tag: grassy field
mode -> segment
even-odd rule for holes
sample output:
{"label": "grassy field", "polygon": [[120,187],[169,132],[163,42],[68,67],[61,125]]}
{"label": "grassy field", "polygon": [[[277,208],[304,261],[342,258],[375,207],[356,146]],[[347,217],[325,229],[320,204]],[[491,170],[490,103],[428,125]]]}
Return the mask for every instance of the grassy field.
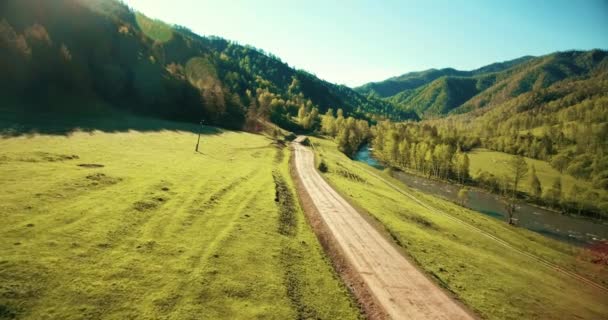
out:
{"label": "grassy field", "polygon": [[[562,190],[564,194],[568,194],[573,186],[576,185],[587,190],[594,190],[601,194],[603,198],[608,198],[608,193],[604,190],[593,188],[590,182],[577,178],[565,173],[561,173],[552,167],[548,162],[530,158],[525,158],[530,168],[533,164],[536,170],[536,173],[542,185],[543,191],[551,188],[556,178],[561,176],[562,184]],[[510,154],[483,149],[475,149],[468,153],[470,161],[470,172],[473,178],[477,177],[481,171],[489,172],[497,176],[508,175],[508,161],[516,156]],[[525,192],[529,192],[530,186],[526,178],[517,189]]]}
{"label": "grassy field", "polygon": [[469,306],[484,318],[493,319],[603,319],[608,317],[608,293],[577,281],[499,244],[493,240],[464,226],[413,201],[387,185],[384,180],[388,181],[417,196],[423,202],[500,238],[513,246],[602,283],[608,286],[608,267],[591,263],[587,251],[543,237],[527,230],[512,227],[504,223],[440,199],[415,192],[382,172],[360,163],[352,161],[337,150],[333,142],[320,139],[312,139],[318,153],[330,170],[324,176],[348,199],[380,223],[411,258],[436,281],[454,293]]}
{"label": "grassy field", "polygon": [[[289,149],[275,146],[271,140],[259,135],[211,130],[201,140],[201,153],[194,153],[196,134],[179,130],[180,125],[173,123],[151,123],[147,132],[127,131],[128,123],[113,132],[78,132],[68,135],[29,135],[0,138],[0,253],[0,318],[41,319],[293,319],[298,318],[353,319],[360,317],[358,308],[332,268],[306,221],[298,204],[288,170]],[[175,130],[151,130],[169,126]]]}

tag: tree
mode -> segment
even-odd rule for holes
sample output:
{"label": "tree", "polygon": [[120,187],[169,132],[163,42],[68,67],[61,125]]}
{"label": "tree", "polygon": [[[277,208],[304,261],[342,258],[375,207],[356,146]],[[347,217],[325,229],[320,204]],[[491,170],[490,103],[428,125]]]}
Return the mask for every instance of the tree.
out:
{"label": "tree", "polygon": [[579,185],[575,184],[570,190],[570,191],[568,195],[568,200],[573,203],[576,208],[578,214],[580,215],[582,211],[585,206],[586,195],[583,188],[579,187]]}
{"label": "tree", "polygon": [[512,196],[516,198],[517,189],[518,185],[521,180],[527,176],[528,172],[528,167],[526,162],[523,156],[517,155],[510,160],[508,164],[508,168],[511,174],[511,179],[513,188],[512,192]]}
{"label": "tree", "polygon": [[554,181],[552,186],[547,192],[546,199],[547,197],[548,202],[556,206],[560,204],[562,196],[562,186],[561,177],[557,177]]}
{"label": "tree", "polygon": [[313,108],[306,118],[305,124],[305,129],[310,129],[315,127],[317,122],[317,118],[319,113],[317,108]]}
{"label": "tree", "polygon": [[507,221],[509,225],[515,225],[515,217],[516,205],[513,199],[505,198],[507,199],[503,199],[503,202],[507,216]]}
{"label": "tree", "polygon": [[462,206],[466,206],[469,196],[469,189],[466,187],[462,188],[461,188],[458,194],[458,198],[460,203]]}
{"label": "tree", "polygon": [[330,108],[322,118],[321,123],[321,130],[323,133],[333,137],[336,135],[336,122],[333,113],[333,109]]}
{"label": "tree", "polygon": [[456,161],[455,168],[457,178],[460,183],[464,183],[469,177],[469,173],[470,161],[468,156],[466,153],[462,153],[459,149],[455,157]]}
{"label": "tree", "polygon": [[568,154],[566,153],[562,153],[555,155],[551,160],[551,165],[555,168],[561,173],[565,170],[570,160]]}
{"label": "tree", "polygon": [[258,126],[258,110],[257,103],[255,98],[254,97],[251,101],[251,102],[247,111],[245,124],[246,128],[245,129],[253,132],[257,132],[259,131]]}
{"label": "tree", "polygon": [[301,124],[302,123],[305,121],[306,115],[306,109],[304,105],[303,104],[299,107],[298,114],[298,120]]}
{"label": "tree", "polygon": [[542,187],[540,181],[536,175],[536,171],[534,166],[532,166],[531,171],[531,173],[529,177],[529,182],[531,194],[534,198],[539,199],[542,195]]}

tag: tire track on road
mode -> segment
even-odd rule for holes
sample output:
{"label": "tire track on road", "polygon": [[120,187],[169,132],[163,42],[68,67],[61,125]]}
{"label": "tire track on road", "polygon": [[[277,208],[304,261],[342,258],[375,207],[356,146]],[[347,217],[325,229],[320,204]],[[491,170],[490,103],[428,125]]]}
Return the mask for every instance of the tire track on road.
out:
{"label": "tire track on road", "polygon": [[358,276],[365,284],[378,303],[390,317],[397,319],[411,318],[422,319],[474,319],[472,315],[420,271],[397,250],[316,172],[313,152],[294,142],[296,172],[310,198],[344,255],[346,259]]}

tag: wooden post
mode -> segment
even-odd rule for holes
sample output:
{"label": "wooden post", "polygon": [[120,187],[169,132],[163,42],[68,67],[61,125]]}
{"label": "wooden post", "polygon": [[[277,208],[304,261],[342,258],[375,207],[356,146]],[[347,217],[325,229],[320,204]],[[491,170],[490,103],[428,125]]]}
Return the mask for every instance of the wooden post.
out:
{"label": "wooden post", "polygon": [[198,138],[195,150],[197,153],[199,150],[199,146],[201,133],[203,125],[203,120],[200,121],[200,126],[198,136]]}

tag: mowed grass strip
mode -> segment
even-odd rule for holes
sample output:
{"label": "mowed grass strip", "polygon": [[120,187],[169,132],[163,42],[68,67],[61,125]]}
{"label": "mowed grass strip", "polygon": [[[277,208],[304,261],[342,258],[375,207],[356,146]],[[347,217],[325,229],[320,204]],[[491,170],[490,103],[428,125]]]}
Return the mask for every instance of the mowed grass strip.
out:
{"label": "mowed grass strip", "polygon": [[382,172],[360,163],[352,161],[338,151],[335,144],[328,140],[313,138],[313,142],[320,158],[327,164],[328,172],[324,175],[331,184],[356,206],[369,213],[423,270],[440,285],[453,292],[483,318],[492,319],[604,319],[608,314],[608,293],[579,282],[501,245],[461,224],[429,210],[390,187],[370,171],[415,195],[425,203],[502,239],[511,245],[608,286],[608,269],[606,265],[592,263],[590,258],[584,250],[546,238],[524,229],[512,227],[504,223],[446,201],[414,191]]}
{"label": "mowed grass strip", "polygon": [[[297,201],[276,201],[276,180],[281,180],[281,197],[293,196],[293,186],[288,173],[289,149],[274,146],[270,140],[260,135],[223,131],[201,137],[201,154],[193,151],[197,136],[189,132],[174,130],[153,132],[87,133],[77,132],[67,136],[33,135],[0,139],[0,253],[0,318],[41,319],[249,319],[253,318],[288,319],[311,317],[326,319],[355,319],[361,317],[358,308],[332,268],[305,219]],[[281,234],[281,204],[289,203],[291,232]]]}

